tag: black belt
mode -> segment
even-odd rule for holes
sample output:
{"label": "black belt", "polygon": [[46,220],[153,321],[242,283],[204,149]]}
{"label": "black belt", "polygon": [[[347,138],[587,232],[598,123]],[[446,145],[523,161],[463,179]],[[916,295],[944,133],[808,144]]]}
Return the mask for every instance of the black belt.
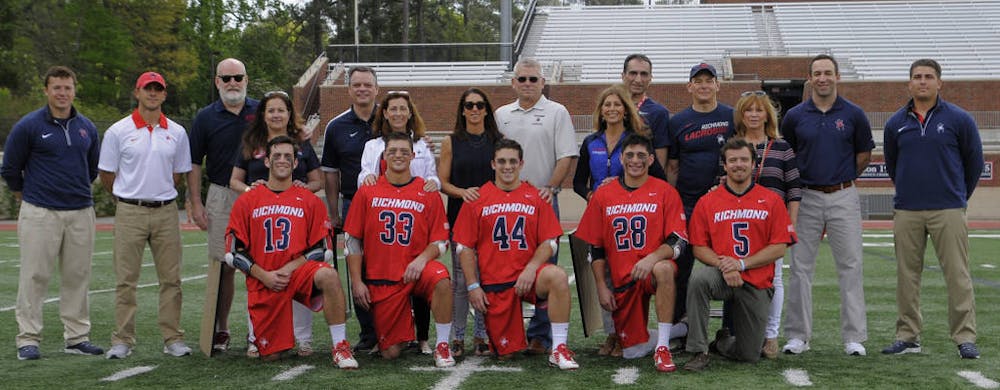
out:
{"label": "black belt", "polygon": [[173,203],[175,199],[166,200],[162,201],[152,201],[133,199],[124,198],[118,197],[118,201],[126,203],[143,207],[154,208],[159,208],[169,204]]}
{"label": "black belt", "polygon": [[635,286],[636,282],[637,281],[633,280],[622,286],[616,287],[613,290],[614,293],[622,293]]}
{"label": "black belt", "polygon": [[367,285],[384,286],[388,286],[395,285],[401,283],[400,281],[396,281],[381,279],[365,279],[364,282]]}
{"label": "black belt", "polygon": [[514,287],[517,281],[512,282],[497,284],[488,284],[490,285],[484,284],[480,286],[485,292],[492,293],[496,293],[501,292]]}
{"label": "black belt", "polygon": [[853,181],[848,181],[832,185],[806,185],[806,188],[822,192],[829,194],[844,189],[849,188],[853,186]]}

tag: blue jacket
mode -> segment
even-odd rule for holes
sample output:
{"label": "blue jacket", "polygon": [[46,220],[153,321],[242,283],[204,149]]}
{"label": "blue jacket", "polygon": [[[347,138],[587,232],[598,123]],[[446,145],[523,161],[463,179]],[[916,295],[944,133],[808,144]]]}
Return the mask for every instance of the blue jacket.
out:
{"label": "blue jacket", "polygon": [[91,183],[97,178],[100,143],[95,125],[72,107],[69,119],[59,120],[52,117],[48,105],[26,115],[14,126],[6,141],[2,166],[0,173],[11,191],[21,192],[24,201],[40,207],[58,210],[76,210],[93,206]]}
{"label": "blue jacket", "polygon": [[[605,178],[622,176],[624,170],[621,163],[622,142],[631,132],[627,131],[623,132],[615,146],[609,151],[604,131],[600,131],[588,135],[582,142],[573,181],[573,188],[575,192],[586,200],[589,193],[595,191]],[[649,175],[666,181],[666,176],[661,164],[654,158],[654,162],[649,169]]]}
{"label": "blue jacket", "polygon": [[896,188],[893,207],[904,210],[928,210],[958,208],[965,208],[978,182],[984,166],[982,144],[977,126],[971,115],[962,109],[939,98],[935,106],[929,110],[922,123],[914,112],[912,100],[885,123],[884,140],[886,165],[888,173]]}

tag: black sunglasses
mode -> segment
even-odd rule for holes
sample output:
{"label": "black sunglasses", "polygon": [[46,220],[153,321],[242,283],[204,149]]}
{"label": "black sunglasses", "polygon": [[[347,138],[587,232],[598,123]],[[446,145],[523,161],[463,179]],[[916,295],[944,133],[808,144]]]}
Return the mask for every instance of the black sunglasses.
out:
{"label": "black sunglasses", "polygon": [[230,80],[235,79],[236,82],[242,82],[244,79],[245,75],[241,74],[236,74],[238,75],[219,75],[218,77],[225,83],[231,82],[230,81]]}
{"label": "black sunglasses", "polygon": [[517,81],[521,83],[526,83],[524,82],[529,81],[532,83],[536,83],[538,82],[540,78],[536,76],[532,76],[528,77],[524,76],[521,76],[516,78]]}
{"label": "black sunglasses", "polygon": [[761,90],[756,90],[758,91],[748,91],[741,93],[740,97],[757,96],[767,96],[766,92]]}
{"label": "black sunglasses", "polygon": [[480,110],[485,110],[486,106],[485,102],[481,101],[477,102],[470,102],[466,101],[468,102],[464,102],[463,107],[468,110],[470,110],[474,108],[474,107]]}

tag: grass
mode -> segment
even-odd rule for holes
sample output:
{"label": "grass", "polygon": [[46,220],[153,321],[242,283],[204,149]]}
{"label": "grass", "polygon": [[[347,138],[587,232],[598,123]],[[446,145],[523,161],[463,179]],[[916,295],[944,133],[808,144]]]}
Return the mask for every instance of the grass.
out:
{"label": "grass", "polygon": [[[749,364],[729,362],[714,356],[709,370],[698,374],[682,372],[661,375],[653,370],[650,358],[628,361],[595,356],[603,336],[584,339],[575,307],[569,342],[582,368],[576,372],[564,373],[547,366],[543,357],[526,357],[507,362],[486,361],[485,366],[519,367],[523,372],[476,372],[467,377],[460,387],[466,389],[548,388],[553,389],[606,388],[617,386],[610,379],[620,367],[638,367],[637,387],[705,388],[790,388],[782,373],[788,369],[805,370],[816,388],[975,388],[956,373],[961,370],[977,371],[994,380],[1000,380],[1000,314],[992,311],[1000,300],[1000,268],[987,267],[998,263],[1000,238],[971,238],[970,262],[978,306],[978,344],[984,356],[976,361],[958,359],[956,348],[948,336],[945,287],[932,251],[927,253],[922,296],[924,319],[923,354],[885,357],[878,352],[893,340],[895,319],[895,267],[890,239],[884,231],[870,231],[877,237],[866,237],[864,270],[869,334],[867,358],[844,356],[839,331],[839,297],[836,276],[828,245],[821,246],[815,281],[814,337],[811,351],[799,356],[781,355],[778,360]],[[242,357],[245,343],[238,339],[245,334],[245,294],[237,297],[232,317],[233,351],[210,360],[199,353],[182,359],[164,356],[156,321],[157,294],[155,286],[139,289],[140,308],[137,317],[138,346],[130,358],[120,361],[62,354],[62,332],[57,302],[44,305],[45,326],[41,361],[17,361],[13,342],[17,329],[12,308],[16,299],[18,256],[16,232],[0,232],[0,315],[0,339],[8,341],[7,353],[0,353],[0,372],[4,372],[2,388],[167,388],[261,388],[281,385],[302,388],[413,389],[432,387],[449,373],[437,371],[412,371],[409,367],[431,367],[431,358],[410,353],[392,362],[360,355],[361,370],[347,372],[331,368],[328,355],[329,338],[321,316],[315,316],[314,347],[319,352],[310,357],[263,363]],[[189,345],[196,349],[204,290],[204,279],[197,278],[184,283],[183,328]],[[107,349],[113,324],[113,292],[91,294],[92,340]],[[90,290],[112,289],[116,280],[111,266],[111,233],[98,233]],[[205,274],[206,252],[204,232],[185,232],[183,278]],[[136,366],[156,366],[153,371],[112,383],[100,379]],[[316,367],[288,382],[272,382],[272,377],[299,364]],[[154,268],[144,267],[140,283],[155,283]],[[358,326],[353,318],[348,323],[349,338],[355,341]],[[49,297],[58,297],[58,274],[51,281]],[[560,264],[569,269],[568,249],[564,243]],[[681,354],[674,359],[681,365],[690,357]],[[153,263],[147,250],[145,263]],[[709,328],[719,326],[715,318]]]}

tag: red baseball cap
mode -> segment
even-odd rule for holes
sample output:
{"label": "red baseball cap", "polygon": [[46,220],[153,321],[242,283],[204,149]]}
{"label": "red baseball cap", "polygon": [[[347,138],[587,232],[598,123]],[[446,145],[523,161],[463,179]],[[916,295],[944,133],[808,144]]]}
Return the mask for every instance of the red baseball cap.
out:
{"label": "red baseball cap", "polygon": [[154,72],[147,72],[138,77],[136,84],[136,89],[142,89],[147,85],[151,83],[158,83],[166,89],[167,84],[163,76],[158,73]]}

